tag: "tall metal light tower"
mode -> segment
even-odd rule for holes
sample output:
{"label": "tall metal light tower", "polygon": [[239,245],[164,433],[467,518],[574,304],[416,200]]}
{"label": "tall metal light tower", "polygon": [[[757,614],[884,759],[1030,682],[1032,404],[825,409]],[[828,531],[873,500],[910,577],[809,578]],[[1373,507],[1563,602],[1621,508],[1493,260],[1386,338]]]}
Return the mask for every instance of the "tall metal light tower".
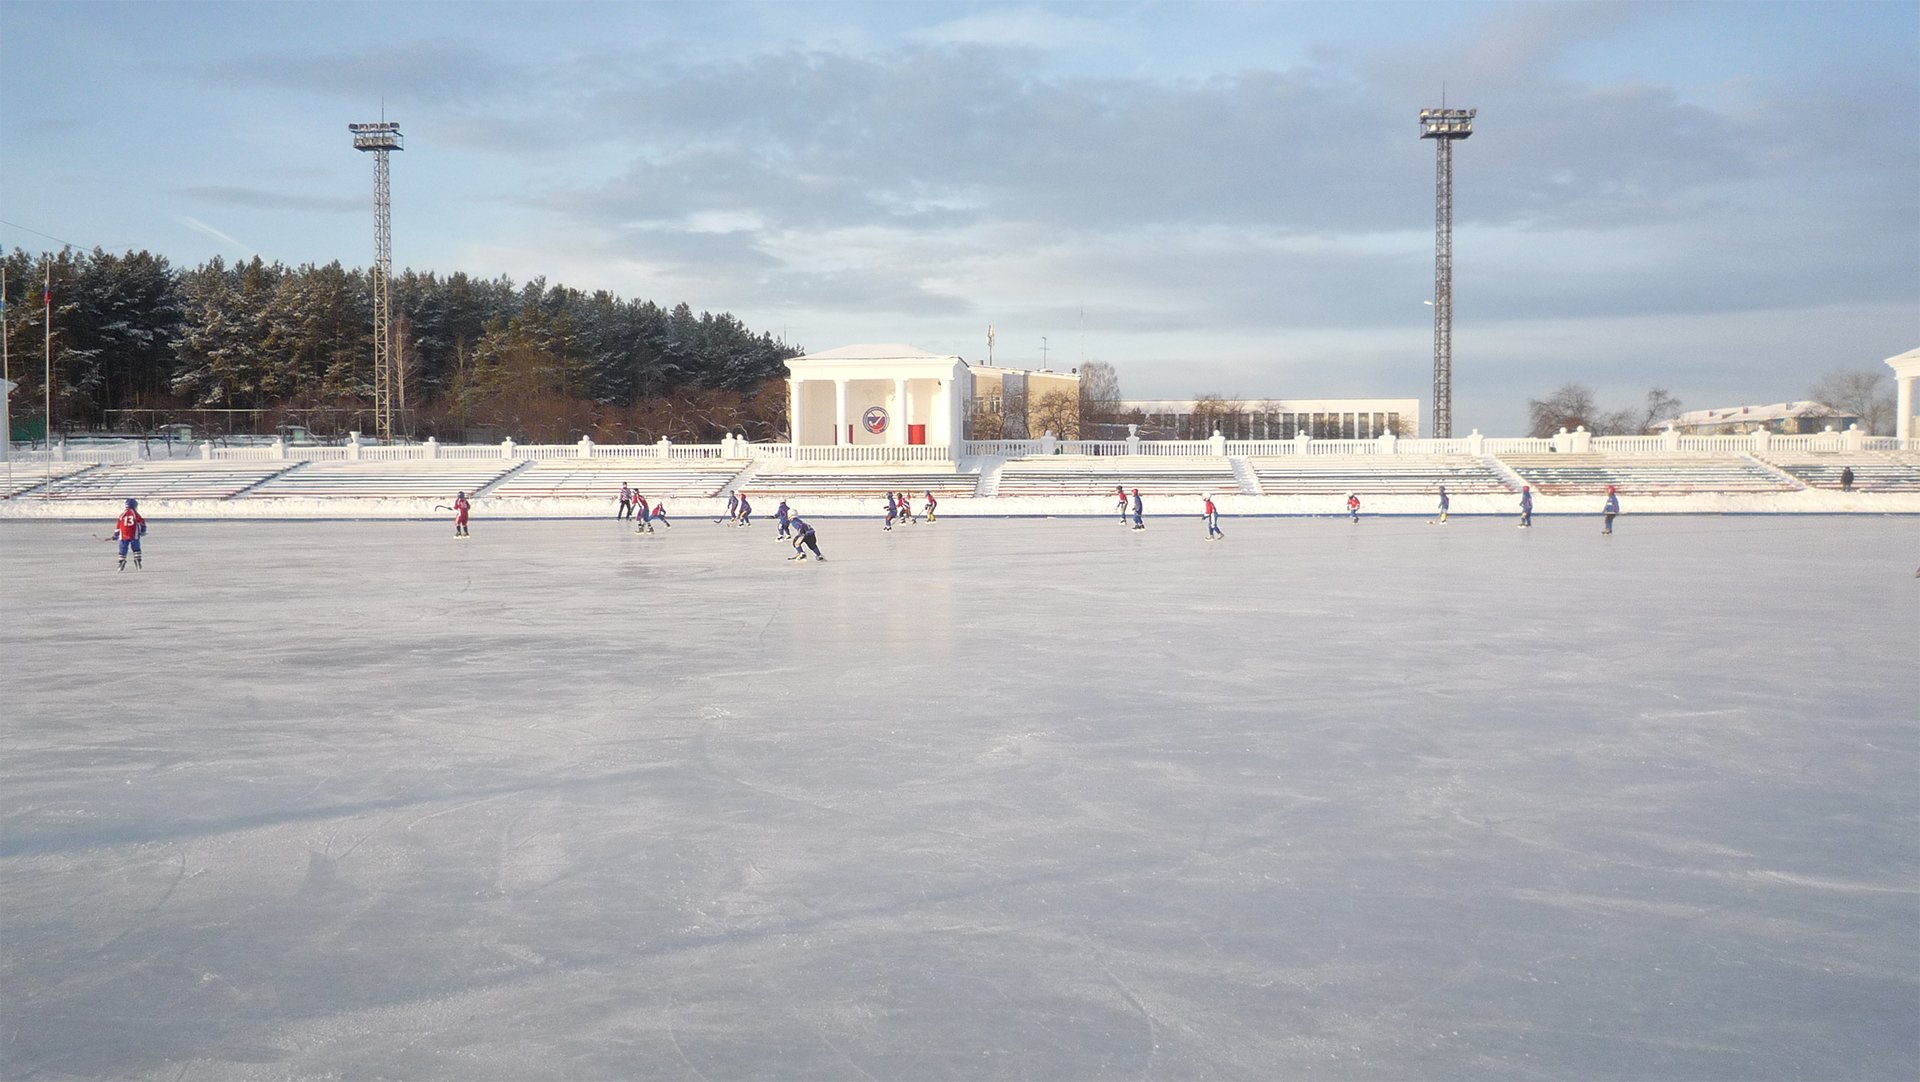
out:
{"label": "tall metal light tower", "polygon": [[1434,318],[1433,437],[1442,439],[1451,438],[1452,213],[1452,144],[1471,136],[1475,109],[1421,109],[1422,138],[1435,140],[1437,155],[1436,232],[1435,278],[1433,300]]}
{"label": "tall metal light tower", "polygon": [[392,340],[390,283],[391,269],[390,220],[391,215],[388,152],[404,150],[398,122],[348,124],[355,149],[374,153],[375,261],[372,276],[375,350],[374,371],[375,424],[377,437],[388,442],[394,437],[394,414],[396,357]]}

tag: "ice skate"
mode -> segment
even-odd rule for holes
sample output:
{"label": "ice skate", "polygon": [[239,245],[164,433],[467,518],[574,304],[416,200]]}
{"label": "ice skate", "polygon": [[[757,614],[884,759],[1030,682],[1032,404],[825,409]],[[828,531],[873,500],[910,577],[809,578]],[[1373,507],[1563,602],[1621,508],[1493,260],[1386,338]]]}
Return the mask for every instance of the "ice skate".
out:
{"label": "ice skate", "polygon": [[124,557],[120,557],[118,561],[118,570],[123,572],[126,567],[126,560]]}
{"label": "ice skate", "polygon": [[142,558],[140,554],[136,553],[133,558],[134,567],[137,570],[142,567]]}

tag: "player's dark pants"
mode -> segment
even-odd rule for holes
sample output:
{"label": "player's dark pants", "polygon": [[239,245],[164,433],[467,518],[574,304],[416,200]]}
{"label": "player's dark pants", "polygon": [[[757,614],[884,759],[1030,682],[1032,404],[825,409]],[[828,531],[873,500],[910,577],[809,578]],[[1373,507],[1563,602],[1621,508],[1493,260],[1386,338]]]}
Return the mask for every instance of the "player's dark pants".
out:
{"label": "player's dark pants", "polygon": [[811,550],[816,557],[821,557],[822,553],[813,534],[809,533],[800,537],[799,543],[806,548]]}
{"label": "player's dark pants", "polygon": [[1611,534],[1613,528],[1613,523],[1616,516],[1615,513],[1606,513],[1605,518],[1603,532]]}
{"label": "player's dark pants", "polygon": [[626,500],[621,500],[619,504],[618,518],[628,518],[631,512],[631,502]]}
{"label": "player's dark pants", "polygon": [[141,545],[138,538],[120,540],[118,546],[119,558],[124,559],[130,550],[137,555],[141,553]]}

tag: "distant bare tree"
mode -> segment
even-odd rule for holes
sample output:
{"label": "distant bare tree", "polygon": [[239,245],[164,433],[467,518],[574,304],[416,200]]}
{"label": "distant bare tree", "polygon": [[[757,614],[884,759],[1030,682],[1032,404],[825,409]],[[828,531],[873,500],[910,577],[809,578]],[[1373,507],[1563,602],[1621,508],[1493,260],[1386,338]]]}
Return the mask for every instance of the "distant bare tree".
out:
{"label": "distant bare tree", "polygon": [[1638,426],[1634,430],[1634,434],[1654,432],[1658,426],[1677,417],[1682,410],[1682,403],[1664,388],[1656,387],[1648,391]]}
{"label": "distant bare tree", "polygon": [[1807,392],[1810,398],[1848,414],[1859,417],[1862,429],[1869,435],[1889,435],[1893,433],[1897,404],[1888,369],[1833,370],[1828,373]]}
{"label": "distant bare tree", "polygon": [[1192,432],[1191,439],[1208,439],[1216,429],[1231,438],[1238,438],[1239,423],[1246,410],[1246,402],[1235,395],[1223,395],[1216,392],[1196,395],[1190,417]]}
{"label": "distant bare tree", "polygon": [[1529,401],[1529,435],[1538,438],[1551,437],[1563,428],[1570,432],[1585,425],[1591,432],[1598,412],[1593,391],[1581,384],[1569,382],[1542,399]]}
{"label": "distant bare tree", "polygon": [[1079,421],[1090,431],[1095,431],[1094,426],[1114,423],[1118,418],[1121,393],[1116,370],[1111,364],[1098,361],[1087,361],[1079,367]]}
{"label": "distant bare tree", "polygon": [[1059,439],[1079,439],[1081,427],[1081,403],[1079,397],[1064,390],[1054,390],[1043,395],[1034,403],[1031,413],[1031,428],[1042,433],[1051,432]]}

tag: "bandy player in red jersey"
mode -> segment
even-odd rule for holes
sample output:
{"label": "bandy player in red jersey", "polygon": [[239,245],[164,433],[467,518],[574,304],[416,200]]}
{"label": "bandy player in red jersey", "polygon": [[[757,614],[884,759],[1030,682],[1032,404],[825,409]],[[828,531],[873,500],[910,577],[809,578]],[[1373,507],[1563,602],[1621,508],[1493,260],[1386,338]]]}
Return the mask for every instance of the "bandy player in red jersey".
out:
{"label": "bandy player in red jersey", "polygon": [[107,540],[119,540],[118,569],[124,572],[129,551],[131,551],[135,568],[142,568],[141,539],[147,529],[144,518],[137,512],[137,500],[129,499],[125,501],[125,508],[115,521]]}

